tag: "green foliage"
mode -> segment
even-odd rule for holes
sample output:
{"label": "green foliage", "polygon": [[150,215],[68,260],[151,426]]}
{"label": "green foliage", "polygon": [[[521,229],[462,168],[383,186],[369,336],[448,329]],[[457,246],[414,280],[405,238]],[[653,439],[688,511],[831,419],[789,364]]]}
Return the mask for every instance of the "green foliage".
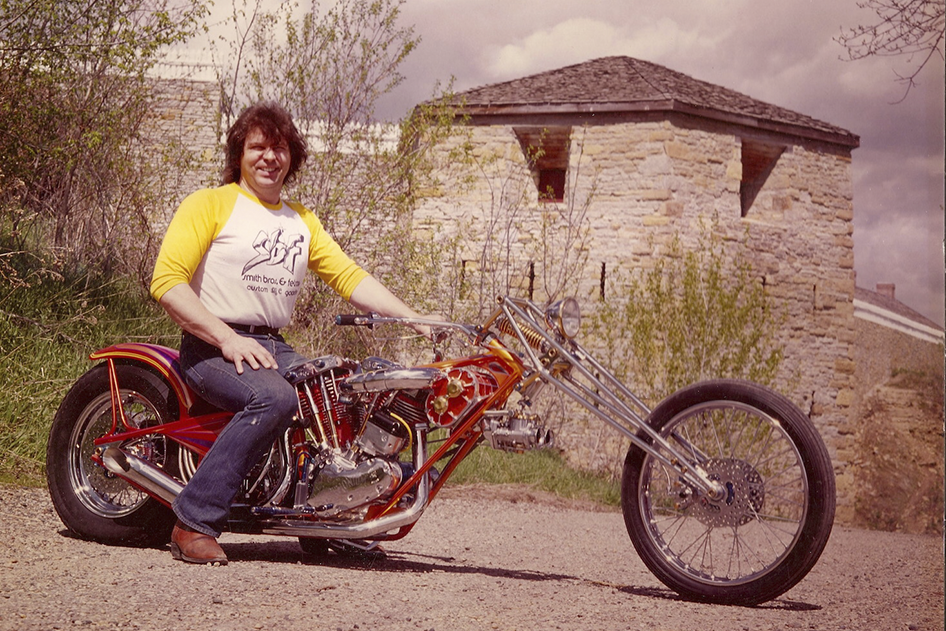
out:
{"label": "green foliage", "polygon": [[594,334],[601,343],[610,369],[626,382],[634,385],[646,400],[657,402],[685,385],[711,378],[743,378],[770,385],[777,375],[784,352],[777,338],[778,328],[784,320],[775,310],[771,299],[749,263],[734,248],[726,249],[722,237],[704,228],[696,248],[685,250],[676,237],[665,256],[658,257],[653,268],[610,283],[606,300],[600,302],[590,320]]}
{"label": "green foliage", "polygon": [[20,248],[39,232],[62,266],[137,269],[141,264],[140,248],[148,249],[149,221],[156,200],[151,185],[156,156],[134,142],[150,114],[151,91],[146,77],[164,48],[187,39],[197,28],[207,9],[200,0],[0,0],[0,155],[5,156],[0,173],[0,227]]}
{"label": "green foliage", "polygon": [[9,283],[0,284],[0,438],[0,478],[33,481],[39,479],[45,459],[45,444],[51,422],[59,403],[72,383],[93,364],[87,359],[89,352],[122,341],[155,342],[175,346],[180,334],[158,307],[145,297],[138,283],[111,279],[101,274],[75,273],[66,275],[53,271],[48,262],[32,254],[0,248],[0,260],[5,262]]}
{"label": "green foliage", "polygon": [[522,484],[569,499],[590,500],[603,505],[617,506],[620,502],[620,490],[618,482],[605,476],[570,468],[560,454],[553,450],[536,450],[520,454],[504,452],[481,446],[468,456],[457,468],[446,484],[453,485],[476,484]]}

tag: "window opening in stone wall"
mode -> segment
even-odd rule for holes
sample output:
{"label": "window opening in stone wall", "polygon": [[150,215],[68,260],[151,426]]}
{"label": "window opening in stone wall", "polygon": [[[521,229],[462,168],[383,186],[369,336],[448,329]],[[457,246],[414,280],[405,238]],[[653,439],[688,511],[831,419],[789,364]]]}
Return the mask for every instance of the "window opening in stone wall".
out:
{"label": "window opening in stone wall", "polygon": [[601,262],[600,283],[599,288],[601,301],[605,299],[606,275],[606,262]]}
{"label": "window opening in stone wall", "polygon": [[538,195],[540,201],[562,202],[564,198],[566,175],[566,169],[544,169],[539,171]]}
{"label": "window opening in stone wall", "polygon": [[539,202],[564,202],[566,189],[571,127],[514,127],[513,129],[528,164],[538,192]]}
{"label": "window opening in stone wall", "polygon": [[741,216],[746,217],[748,212],[786,147],[777,145],[769,145],[755,141],[742,139],[742,177],[740,188]]}
{"label": "window opening in stone wall", "polygon": [[528,299],[532,302],[534,295],[535,271],[535,266],[534,262],[529,262],[528,285]]}

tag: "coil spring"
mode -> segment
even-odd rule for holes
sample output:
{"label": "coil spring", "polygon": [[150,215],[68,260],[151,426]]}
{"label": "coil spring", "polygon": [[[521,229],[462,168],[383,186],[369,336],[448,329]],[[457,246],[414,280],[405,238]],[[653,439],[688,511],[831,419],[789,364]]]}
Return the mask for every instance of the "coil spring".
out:
{"label": "coil spring", "polygon": [[[519,329],[529,346],[541,352],[546,352],[548,345],[544,335],[529,325],[524,323],[518,323]],[[516,330],[505,316],[499,320],[496,325],[499,330],[504,333],[511,336],[516,336]]]}

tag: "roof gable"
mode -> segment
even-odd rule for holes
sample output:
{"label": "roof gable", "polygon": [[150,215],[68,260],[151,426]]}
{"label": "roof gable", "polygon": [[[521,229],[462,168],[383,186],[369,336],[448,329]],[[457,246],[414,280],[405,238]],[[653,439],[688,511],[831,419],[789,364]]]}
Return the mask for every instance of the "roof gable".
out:
{"label": "roof gable", "polygon": [[464,111],[474,115],[576,113],[592,114],[608,112],[671,111],[824,140],[853,148],[859,146],[859,137],[845,130],[802,114],[763,102],[726,88],[695,79],[657,64],[623,56],[598,59],[505,82],[472,89],[458,94],[465,102]]}
{"label": "roof gable", "polygon": [[855,299],[871,304],[877,307],[891,312],[910,320],[931,328],[942,330],[942,328],[931,320],[895,298],[872,290],[860,287],[855,287]]}
{"label": "roof gable", "polygon": [[855,316],[933,343],[942,343],[944,339],[944,331],[942,327],[893,297],[860,287],[856,287],[854,298],[854,312]]}

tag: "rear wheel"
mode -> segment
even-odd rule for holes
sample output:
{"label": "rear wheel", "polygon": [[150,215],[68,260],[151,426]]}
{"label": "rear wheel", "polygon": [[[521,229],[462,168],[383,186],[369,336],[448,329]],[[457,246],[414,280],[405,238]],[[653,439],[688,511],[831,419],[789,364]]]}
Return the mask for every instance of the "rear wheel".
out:
{"label": "rear wheel", "polygon": [[[47,482],[53,505],[66,527],[77,536],[108,544],[153,545],[167,542],[176,517],[170,509],[94,462],[95,440],[109,432],[112,425],[112,407],[107,365],[103,364],[93,368],[79,379],[66,395],[52,424],[47,449]],[[133,365],[117,365],[116,370],[124,413],[131,426],[138,428],[158,426],[171,420],[172,395],[164,382],[144,368]],[[160,435],[150,435],[125,444],[123,448],[173,474],[177,467],[175,459],[180,450],[173,442]]]}
{"label": "rear wheel", "polygon": [[750,605],[773,599],[797,584],[815,565],[827,542],[832,528],[835,509],[835,485],[832,465],[824,444],[807,417],[785,397],[749,382],[721,380],[701,383],[679,391],[657,406],[648,419],[650,426],[721,484],[725,492],[721,499],[712,499],[685,483],[675,471],[634,445],[627,454],[622,481],[622,507],[628,532],[641,559],[664,584],[687,598],[712,603]]}

